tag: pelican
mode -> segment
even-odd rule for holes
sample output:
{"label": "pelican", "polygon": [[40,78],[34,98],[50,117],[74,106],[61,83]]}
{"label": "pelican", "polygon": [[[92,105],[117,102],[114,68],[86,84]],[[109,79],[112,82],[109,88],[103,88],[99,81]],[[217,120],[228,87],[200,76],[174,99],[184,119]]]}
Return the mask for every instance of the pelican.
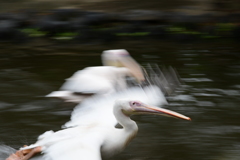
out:
{"label": "pelican", "polygon": [[[14,160],[20,152],[23,160],[27,160],[36,153],[43,152],[43,160],[64,160],[68,159],[75,160],[101,160],[101,157],[109,157],[122,151],[136,135],[138,131],[138,127],[135,121],[130,119],[130,115],[146,114],[162,115],[179,118],[179,119],[190,120],[190,118],[178,113],[165,109],[146,104],[145,102],[149,102],[151,104],[167,104],[164,98],[156,87],[146,87],[144,91],[140,88],[132,88],[122,92],[105,98],[102,96],[88,99],[79,105],[79,108],[82,114],[78,119],[71,119],[71,121],[76,123],[68,123],[64,126],[68,128],[56,132],[48,131],[38,137],[38,141],[34,144],[20,149],[17,154],[12,155],[6,160]],[[88,105],[91,104],[95,111],[91,110],[91,114],[85,114],[90,110]],[[123,128],[115,128],[116,123],[120,124]],[[141,101],[137,100],[141,98]],[[22,152],[28,152],[25,154]]]}
{"label": "pelican", "polygon": [[134,60],[126,50],[122,49],[116,50],[109,50],[103,51],[102,56],[102,62],[104,66],[88,67],[76,72],[69,78],[66,81],[62,86],[59,91],[55,91],[47,95],[46,97],[52,97],[64,99],[68,102],[72,102],[79,103],[84,99],[90,97],[94,95],[108,95],[118,91],[123,90],[127,88],[126,79],[125,81],[126,76],[133,77],[135,78],[137,83],[140,83],[145,80],[142,70],[138,63]]}

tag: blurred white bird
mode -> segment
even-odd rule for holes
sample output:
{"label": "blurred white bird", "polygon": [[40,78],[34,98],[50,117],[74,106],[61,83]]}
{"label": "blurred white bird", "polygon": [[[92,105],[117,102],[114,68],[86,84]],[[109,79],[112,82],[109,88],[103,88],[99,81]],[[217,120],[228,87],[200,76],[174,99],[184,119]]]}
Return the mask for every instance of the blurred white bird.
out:
{"label": "blurred white bird", "polygon": [[60,98],[70,102],[80,103],[84,99],[89,97],[93,95],[108,95],[114,93],[114,92],[123,90],[127,88],[126,80],[126,76],[133,77],[135,78],[136,82],[141,82],[145,80],[142,70],[138,63],[131,57],[127,51],[123,49],[117,50],[109,50],[103,51],[102,57],[102,61],[105,66],[92,67],[88,67],[82,70],[75,72],[72,77],[68,78],[62,86],[59,91],[55,91],[47,95],[46,97],[51,97]]}
{"label": "blurred white bird", "polygon": [[[123,150],[132,139],[136,136],[138,129],[137,125],[134,121],[130,119],[130,116],[136,114],[150,114],[163,115],[180,118],[181,119],[190,120],[190,118],[175,112],[165,109],[157,107],[152,107],[145,104],[146,101],[149,104],[166,104],[166,101],[160,90],[156,87],[146,87],[144,90],[140,88],[132,88],[112,95],[108,97],[102,98],[104,96],[98,96],[88,99],[79,105],[74,112],[72,119],[64,127],[71,127],[56,132],[50,131],[46,132],[38,138],[36,143],[21,149],[22,151],[35,148],[35,150],[30,151],[30,153],[26,155],[27,159],[36,152],[43,152],[43,160],[64,160],[68,159],[75,160],[81,159],[82,160],[101,160],[101,156],[111,156]],[[123,128],[114,128],[118,122]],[[7,160],[12,160],[11,157]]]}
{"label": "blurred white bird", "polygon": [[63,128],[67,128],[74,127],[78,126],[95,124],[97,122],[96,121],[100,124],[108,125],[114,127],[117,123],[117,121],[113,113],[113,107],[116,100],[121,99],[131,99],[138,100],[150,105],[159,106],[166,105],[168,104],[165,98],[165,97],[159,88],[155,86],[148,86],[143,88],[137,87],[135,87],[129,88],[125,90],[117,92],[107,96],[101,95],[95,96],[84,101],[76,106],[73,111],[71,115],[71,120],[64,125]]}
{"label": "blurred white bird", "polygon": [[[155,105],[153,106],[168,104],[163,94],[159,88],[151,85],[144,88],[138,87],[128,88],[125,80],[125,76],[131,76],[136,78],[136,81],[140,82],[144,80],[144,76],[140,66],[132,59],[126,50],[111,50],[107,51],[104,51],[102,55],[103,64],[107,66],[97,67],[89,67],[77,72],[67,80],[60,90],[47,96],[60,97],[73,102],[79,102],[87,96],[96,95],[87,99],[78,105],[74,110],[71,117],[71,120],[64,125],[64,129],[56,132],[48,131],[41,135],[39,137],[37,142],[27,147],[22,148],[19,153],[29,150],[26,155],[20,154],[22,156],[22,160],[26,160],[33,156],[36,152],[41,152],[45,154],[41,157],[45,160],[65,160],[67,159],[76,160],[80,158],[84,160],[101,160],[101,156],[110,156],[124,149],[127,145],[135,136],[138,130],[137,124],[128,117],[134,114],[155,114],[171,116],[187,120],[190,120],[190,118],[172,111],[156,107],[151,107],[145,104]],[[18,155],[12,155],[6,160],[14,160]],[[123,128],[116,128],[116,124],[120,124]],[[74,92],[76,97],[74,97]]]}

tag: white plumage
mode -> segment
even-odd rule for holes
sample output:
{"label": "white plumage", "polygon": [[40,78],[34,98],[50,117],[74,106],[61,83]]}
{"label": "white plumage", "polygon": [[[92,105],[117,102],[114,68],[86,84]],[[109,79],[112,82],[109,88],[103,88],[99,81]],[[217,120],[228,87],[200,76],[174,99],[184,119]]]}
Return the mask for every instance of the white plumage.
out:
{"label": "white plumage", "polygon": [[[168,103],[167,102],[163,94],[159,88],[155,86],[150,86],[142,88],[138,87],[128,88],[125,79],[126,76],[130,76],[135,77],[136,81],[140,82],[145,79],[140,66],[130,56],[126,50],[109,50],[103,52],[102,57],[104,66],[94,67],[89,67],[82,70],[78,71],[64,83],[60,90],[51,93],[48,97],[58,97],[73,102],[78,102],[82,101],[82,103],[78,104],[72,113],[71,120],[64,125],[62,130],[56,132],[52,131],[48,131],[38,137],[38,141],[36,143],[21,149],[22,150],[42,147],[41,148],[43,155],[41,158],[45,160],[64,160],[68,159],[73,160],[101,160],[101,156],[110,156],[123,150],[127,145],[135,136],[137,134],[138,128],[137,124],[129,118],[133,114],[154,114],[171,116],[187,120],[190,120],[190,118],[175,112],[161,108],[148,106],[147,104],[155,106],[160,106]],[[124,128],[118,128],[114,127],[119,123]],[[92,95],[96,95],[90,98],[84,99]]]}
{"label": "white plumage", "polygon": [[127,88],[126,79],[125,81],[126,76],[135,77],[137,82],[141,82],[144,78],[141,68],[135,60],[130,57],[129,53],[125,50],[108,50],[103,52],[102,57],[102,61],[105,66],[89,67],[79,71],[75,72],[73,76],[67,79],[66,81],[60,89],[60,91],[55,91],[47,95],[46,97],[51,97],[60,98],[70,102],[74,102],[79,103],[84,99],[89,97],[93,95],[108,95],[113,93],[119,91],[123,90]]}
{"label": "white plumage", "polygon": [[[110,156],[123,150],[128,143],[134,138],[138,130],[137,124],[128,117],[132,114],[144,113],[157,114],[166,114],[188,120],[189,118],[174,112],[156,107],[149,107],[143,103],[149,103],[153,105],[159,105],[166,104],[166,100],[161,92],[157,87],[151,86],[144,89],[138,88],[132,88],[112,95],[107,97],[102,96],[98,96],[88,99],[77,106],[73,113],[71,120],[65,124],[66,129],[61,130],[57,132],[49,131],[40,136],[38,141],[34,144],[22,149],[27,149],[41,146],[44,154],[43,158],[47,160],[64,160],[68,159],[75,160],[81,159],[82,160],[101,160],[101,155]],[[115,128],[116,123],[120,123],[123,127],[122,129]],[[141,100],[141,102],[135,101],[132,102],[131,99],[135,100]],[[120,99],[129,99],[131,100],[118,100]]]}
{"label": "white plumage", "polygon": [[100,95],[86,100],[76,106],[71,116],[71,120],[64,125],[63,127],[65,128],[89,124],[93,124],[97,122],[102,125],[107,125],[114,126],[118,123],[112,111],[113,105],[114,107],[115,100],[120,99],[124,99],[128,98],[129,99],[138,100],[144,102],[144,103],[156,106],[167,104],[167,102],[164,96],[158,87],[154,86],[148,86],[150,87],[145,87],[144,89],[137,87],[130,88],[126,90],[115,93],[110,95],[106,97]]}

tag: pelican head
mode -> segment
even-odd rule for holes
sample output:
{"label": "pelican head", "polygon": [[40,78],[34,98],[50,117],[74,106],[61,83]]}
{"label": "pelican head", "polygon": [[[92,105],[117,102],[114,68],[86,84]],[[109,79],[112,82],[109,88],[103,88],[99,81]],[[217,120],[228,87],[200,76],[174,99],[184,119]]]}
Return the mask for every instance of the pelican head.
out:
{"label": "pelican head", "polygon": [[160,115],[164,116],[177,118],[187,120],[191,120],[190,118],[183,115],[179,113],[169,110],[157,107],[150,106],[139,101],[123,100],[117,100],[117,102],[116,103],[120,105],[123,113],[128,116],[132,115],[141,114],[149,114]]}
{"label": "pelican head", "polygon": [[108,66],[125,67],[129,69],[132,75],[136,78],[138,82],[141,82],[145,80],[142,70],[140,66],[130,55],[127,50],[123,49],[118,49],[116,50],[107,50],[103,51],[102,56],[102,61],[103,65]]}

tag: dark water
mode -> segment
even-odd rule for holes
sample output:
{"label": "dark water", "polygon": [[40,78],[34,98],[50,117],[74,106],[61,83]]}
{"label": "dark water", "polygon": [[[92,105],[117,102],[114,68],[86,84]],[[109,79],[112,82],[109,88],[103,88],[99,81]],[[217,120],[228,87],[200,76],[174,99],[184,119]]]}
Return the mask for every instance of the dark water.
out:
{"label": "dark water", "polygon": [[[240,156],[240,110],[239,106],[240,102],[240,48],[237,44],[227,43],[179,44],[168,43],[170,44],[150,44],[143,46],[142,44],[114,46],[116,48],[126,48],[141,65],[146,65],[148,62],[153,63],[157,63],[161,66],[172,66],[176,68],[183,82],[182,88],[178,90],[177,95],[168,98],[170,104],[167,108],[184,114],[192,118],[191,122],[184,121],[160,116],[136,116],[132,118],[137,121],[140,129],[138,135],[128,147],[120,154],[112,158],[112,160],[225,160],[238,160]],[[87,66],[101,65],[100,55],[103,50],[98,48],[83,52],[78,51],[76,55],[57,55],[5,56],[1,56],[0,61],[0,144],[4,144],[14,148],[18,148],[25,144],[30,144],[36,141],[37,136],[48,130],[57,130],[61,128],[61,125],[68,121],[74,105],[63,103],[61,101],[44,98],[43,96],[60,87],[64,80],[73,74],[74,72]],[[5,54],[3,50],[1,54]]]}

